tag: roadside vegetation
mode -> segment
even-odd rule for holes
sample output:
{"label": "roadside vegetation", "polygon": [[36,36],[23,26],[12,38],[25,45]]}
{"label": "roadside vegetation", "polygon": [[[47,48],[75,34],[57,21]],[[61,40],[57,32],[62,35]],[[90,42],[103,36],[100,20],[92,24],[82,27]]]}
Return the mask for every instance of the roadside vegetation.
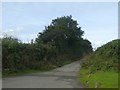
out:
{"label": "roadside vegetation", "polygon": [[80,59],[85,55],[92,52],[92,48],[91,44],[87,39],[83,39],[82,37],[84,33],[85,32],[81,30],[81,27],[78,27],[78,25],[77,21],[72,19],[72,16],[62,16],[64,17],[59,17],[56,19],[52,20],[51,24],[47,26],[45,26],[45,29],[41,32],[38,33],[38,37],[34,40],[31,40],[31,43],[24,43],[18,39],[12,36],[5,35],[2,39],[2,68],[3,76],[8,76],[13,75],[24,74],[22,73],[32,72],[37,70],[41,71],[50,70],[54,68],[56,68]]}
{"label": "roadside vegetation", "polygon": [[120,68],[118,60],[120,59],[120,40],[118,39],[119,40],[114,40],[100,47],[94,52],[84,57],[81,62],[81,67],[78,78],[79,78],[79,81],[84,84],[84,86],[88,87],[89,88],[118,88],[119,84],[118,86],[118,78],[119,68]]}

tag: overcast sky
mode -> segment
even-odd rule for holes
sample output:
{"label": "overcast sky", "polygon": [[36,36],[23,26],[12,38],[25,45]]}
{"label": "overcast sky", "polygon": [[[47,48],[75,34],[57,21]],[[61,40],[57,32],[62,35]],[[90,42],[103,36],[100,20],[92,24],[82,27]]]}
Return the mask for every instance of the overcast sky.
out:
{"label": "overcast sky", "polygon": [[89,2],[84,3],[80,2],[74,3],[56,3],[48,2],[50,3],[34,2],[36,3],[30,2],[21,2],[16,3],[12,2],[6,2],[2,3],[2,28],[3,34],[13,35],[14,36],[18,38],[24,42],[30,42],[31,39],[35,39],[36,38],[38,33],[43,31],[45,26],[49,25],[53,19],[55,19],[58,17],[69,15],[72,15],[73,19],[77,21],[79,25],[85,33],[83,37],[83,38],[87,38],[90,42],[91,41],[94,48],[98,47],[114,39],[117,39],[118,37],[118,4],[117,2],[105,3],[106,2],[98,3],[93,3],[95,2],[87,3]]}

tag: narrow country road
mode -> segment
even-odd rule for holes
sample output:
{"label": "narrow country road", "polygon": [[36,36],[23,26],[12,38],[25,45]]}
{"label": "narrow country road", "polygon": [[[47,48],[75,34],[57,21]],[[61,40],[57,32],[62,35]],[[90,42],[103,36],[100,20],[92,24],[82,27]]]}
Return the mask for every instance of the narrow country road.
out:
{"label": "narrow country road", "polygon": [[77,80],[77,76],[80,65],[80,61],[75,61],[77,62],[74,62],[70,64],[64,66],[50,71],[38,73],[27,74],[23,76],[8,77],[4,78],[3,79],[2,84],[2,88],[82,88],[82,86],[78,84]]}

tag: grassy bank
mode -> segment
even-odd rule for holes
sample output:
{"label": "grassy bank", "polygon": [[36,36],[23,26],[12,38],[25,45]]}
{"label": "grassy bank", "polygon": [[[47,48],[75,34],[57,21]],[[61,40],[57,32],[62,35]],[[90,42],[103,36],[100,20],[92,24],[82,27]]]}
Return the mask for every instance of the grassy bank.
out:
{"label": "grassy bank", "polygon": [[7,70],[3,73],[2,74],[3,77],[14,76],[22,75],[31,73],[40,72],[40,70],[27,69],[26,70],[22,70],[18,72],[16,71],[7,71]]}
{"label": "grassy bank", "polygon": [[17,76],[27,74],[41,72],[48,71],[62,66],[65,65],[69,64],[73,62],[73,60],[64,60],[64,62],[63,62],[59,65],[57,66],[49,63],[48,65],[45,65],[39,69],[28,69],[20,70],[16,71],[18,70],[13,70],[5,69],[3,73],[2,71],[2,76],[4,77],[13,76]]}
{"label": "grassy bank", "polygon": [[118,73],[117,73],[114,71],[99,71],[95,73],[91,74],[89,74],[87,69],[80,69],[79,76],[78,78],[81,83],[84,84],[85,87],[92,88],[96,88],[94,87],[101,88],[118,88]]}
{"label": "grassy bank", "polygon": [[79,76],[79,81],[85,85],[86,87],[91,88],[118,88],[118,75],[119,69],[118,71],[119,65],[118,60],[120,59],[119,55],[120,47],[119,48],[120,44],[120,40],[111,40],[113,41],[109,42],[98,48],[97,49],[96,51],[90,54],[85,56],[81,61],[81,67],[80,72],[78,78]]}

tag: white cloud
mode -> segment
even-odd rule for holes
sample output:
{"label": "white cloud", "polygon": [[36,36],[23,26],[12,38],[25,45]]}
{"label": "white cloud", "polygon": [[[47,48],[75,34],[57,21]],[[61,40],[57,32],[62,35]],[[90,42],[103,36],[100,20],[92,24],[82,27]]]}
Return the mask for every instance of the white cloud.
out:
{"label": "white cloud", "polygon": [[7,35],[11,35],[17,37],[18,37],[23,30],[23,28],[21,27],[17,27],[13,29],[14,28],[12,28],[5,30],[3,30],[2,33],[3,36],[7,34]]}
{"label": "white cloud", "polygon": [[18,27],[17,26],[16,31],[21,32],[23,29],[23,27]]}
{"label": "white cloud", "polygon": [[13,29],[9,29],[9,32],[13,32],[14,30]]}
{"label": "white cloud", "polygon": [[99,40],[100,41],[94,41],[93,44],[92,42],[93,50],[95,50],[99,47],[100,47],[108,42],[106,41],[107,42],[103,41]]}
{"label": "white cloud", "polygon": [[101,41],[96,41],[95,44],[96,45],[100,46],[100,45],[104,43]]}

